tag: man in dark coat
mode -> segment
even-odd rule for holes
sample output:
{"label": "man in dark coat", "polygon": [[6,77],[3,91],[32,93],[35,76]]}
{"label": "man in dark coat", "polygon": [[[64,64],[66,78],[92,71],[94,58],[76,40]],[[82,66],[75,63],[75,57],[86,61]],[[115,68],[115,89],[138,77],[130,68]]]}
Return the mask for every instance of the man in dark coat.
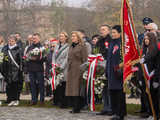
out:
{"label": "man in dark coat", "polygon": [[[30,82],[31,88],[31,92],[32,98],[31,105],[33,105],[37,104],[38,100],[38,92],[40,92],[40,103],[43,104],[44,104],[44,68],[43,64],[45,60],[45,58],[41,58],[38,56],[35,56],[31,57],[31,58],[28,63],[28,69],[27,69],[29,73]],[[28,53],[34,49],[36,48],[40,48],[43,46],[40,43],[40,35],[39,33],[35,33],[34,35],[33,33],[33,44],[28,48],[27,53]]]}
{"label": "man in dark coat", "polygon": [[97,48],[99,48],[99,52],[101,53],[105,60],[107,57],[107,52],[109,44],[111,40],[110,31],[110,26],[106,25],[102,25],[99,30],[100,32],[100,38],[96,45]]}
{"label": "man in dark coat", "polygon": [[[107,59],[108,54],[107,50],[108,52],[108,48],[111,41],[111,36],[109,35],[110,31],[110,27],[107,25],[102,25],[100,28],[100,36],[101,36],[99,40],[96,45],[96,48],[98,48],[100,53],[101,53],[105,60]],[[110,97],[107,84],[109,83],[106,83],[104,89],[103,87],[102,97],[103,95],[104,105],[103,111],[102,109],[101,112],[96,115],[112,115],[111,104]]]}
{"label": "man in dark coat", "polygon": [[144,36],[146,33],[146,32],[150,32],[149,26],[147,26],[151,23],[153,23],[153,20],[151,18],[147,17],[146,17],[142,20],[144,28],[144,32],[138,35],[138,40],[141,47],[143,42]]}
{"label": "man in dark coat", "polygon": [[124,120],[124,116],[126,115],[125,96],[125,94],[123,92],[123,74],[121,67],[120,69],[120,65],[122,62],[122,55],[121,50],[122,52],[121,43],[121,29],[120,25],[114,25],[116,26],[112,27],[112,41],[111,41],[108,49],[108,53],[106,67],[106,75],[108,79],[108,88],[110,93],[111,99],[111,105],[113,112],[116,115],[111,119],[114,120]]}

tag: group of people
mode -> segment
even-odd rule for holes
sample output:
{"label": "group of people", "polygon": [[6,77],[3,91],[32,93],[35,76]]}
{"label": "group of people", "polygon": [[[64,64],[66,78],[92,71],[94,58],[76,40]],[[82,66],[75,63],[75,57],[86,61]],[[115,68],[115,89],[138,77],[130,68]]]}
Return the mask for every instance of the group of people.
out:
{"label": "group of people", "polygon": [[[25,46],[22,41],[19,33],[13,34],[8,37],[8,41],[6,45],[4,43],[1,51],[3,54],[3,59],[0,65],[0,71],[6,83],[6,92],[7,98],[6,103],[8,103],[8,106],[15,106],[19,105],[20,96],[23,86],[24,79],[26,84],[30,89],[31,95],[31,101],[30,105],[36,105],[38,102],[38,97],[40,92],[40,104],[44,105],[45,95],[45,80],[49,81],[49,77],[53,68],[59,68],[64,75],[64,77],[60,84],[52,91],[51,89],[53,86],[49,88],[50,94],[53,94],[53,104],[58,106],[62,108],[67,107],[72,107],[71,113],[80,113],[80,111],[83,107],[88,106],[87,95],[85,94],[86,90],[82,90],[83,84],[82,72],[80,66],[87,61],[89,54],[93,54],[95,49],[98,49],[106,61],[105,71],[105,75],[107,80],[103,89],[102,96],[104,104],[103,108],[100,113],[97,113],[97,115],[113,115],[112,120],[124,120],[124,117],[127,115],[125,94],[123,90],[123,62],[122,49],[121,26],[117,25],[111,26],[105,24],[100,26],[99,31],[100,34],[93,35],[91,40],[87,37],[84,30],[72,31],[70,38],[67,32],[62,32],[58,35],[58,39],[52,39],[48,41],[44,42],[44,45],[41,44],[41,36],[38,32],[28,36],[28,40]],[[159,106],[158,91],[160,84],[159,82],[160,66],[159,60],[160,56],[160,50],[158,26],[155,24],[151,18],[147,17],[143,19],[144,30],[145,29],[144,33],[138,35],[139,44],[142,50],[142,57],[139,62],[135,66],[139,68],[135,75],[134,79],[138,83],[137,87],[141,90],[140,96],[141,102],[141,113],[145,113],[146,116],[142,116],[151,118],[152,113],[148,96],[146,92],[146,86],[144,78],[142,74],[140,64],[146,64],[149,73],[153,72],[153,74],[150,78],[150,87],[149,87],[151,94],[154,109],[156,114],[157,120],[159,119]],[[45,55],[30,55],[32,51],[36,48],[41,49],[43,46],[46,52],[47,51]],[[0,42],[1,45],[1,39]]]}

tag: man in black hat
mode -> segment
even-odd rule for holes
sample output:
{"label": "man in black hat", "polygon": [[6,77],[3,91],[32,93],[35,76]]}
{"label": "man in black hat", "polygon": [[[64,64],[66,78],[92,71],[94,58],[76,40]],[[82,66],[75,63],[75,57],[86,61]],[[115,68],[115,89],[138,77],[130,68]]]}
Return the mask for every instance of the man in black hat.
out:
{"label": "man in black hat", "polygon": [[142,42],[144,38],[144,36],[146,32],[150,31],[149,24],[154,22],[153,21],[151,18],[147,17],[146,17],[142,20],[144,28],[144,32],[138,35],[138,38],[140,46],[142,46],[142,43],[144,42]]}

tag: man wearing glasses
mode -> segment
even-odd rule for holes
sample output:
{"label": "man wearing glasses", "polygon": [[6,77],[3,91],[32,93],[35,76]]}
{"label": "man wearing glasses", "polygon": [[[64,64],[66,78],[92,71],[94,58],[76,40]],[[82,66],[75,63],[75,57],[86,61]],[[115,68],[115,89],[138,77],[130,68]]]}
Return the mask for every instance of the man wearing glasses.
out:
{"label": "man wearing glasses", "polygon": [[144,32],[143,33],[138,35],[138,38],[140,46],[142,46],[142,43],[144,42],[142,42],[144,38],[144,36],[146,32],[150,32],[150,28],[149,24],[154,22],[153,21],[151,18],[147,17],[146,17],[142,20],[144,28]]}

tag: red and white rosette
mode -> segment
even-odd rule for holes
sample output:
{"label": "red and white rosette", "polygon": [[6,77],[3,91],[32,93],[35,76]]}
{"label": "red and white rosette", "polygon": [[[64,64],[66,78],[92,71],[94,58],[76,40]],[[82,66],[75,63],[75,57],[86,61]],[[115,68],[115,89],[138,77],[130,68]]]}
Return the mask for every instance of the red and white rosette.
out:
{"label": "red and white rosette", "polygon": [[90,87],[90,96],[91,94],[90,101],[90,107],[91,111],[95,111],[94,95],[94,82],[96,73],[96,69],[98,61],[103,61],[104,59],[101,54],[97,54],[95,55],[89,55],[88,58],[89,65],[87,79],[87,96],[89,93],[89,85]]}
{"label": "red and white rosette", "polygon": [[109,45],[109,42],[106,41],[104,44],[107,49],[108,49]]}
{"label": "red and white rosette", "polygon": [[53,64],[52,65],[51,74],[52,78],[50,82],[51,82],[52,91],[56,89],[56,74],[55,67],[56,69],[56,64],[51,63]]}

